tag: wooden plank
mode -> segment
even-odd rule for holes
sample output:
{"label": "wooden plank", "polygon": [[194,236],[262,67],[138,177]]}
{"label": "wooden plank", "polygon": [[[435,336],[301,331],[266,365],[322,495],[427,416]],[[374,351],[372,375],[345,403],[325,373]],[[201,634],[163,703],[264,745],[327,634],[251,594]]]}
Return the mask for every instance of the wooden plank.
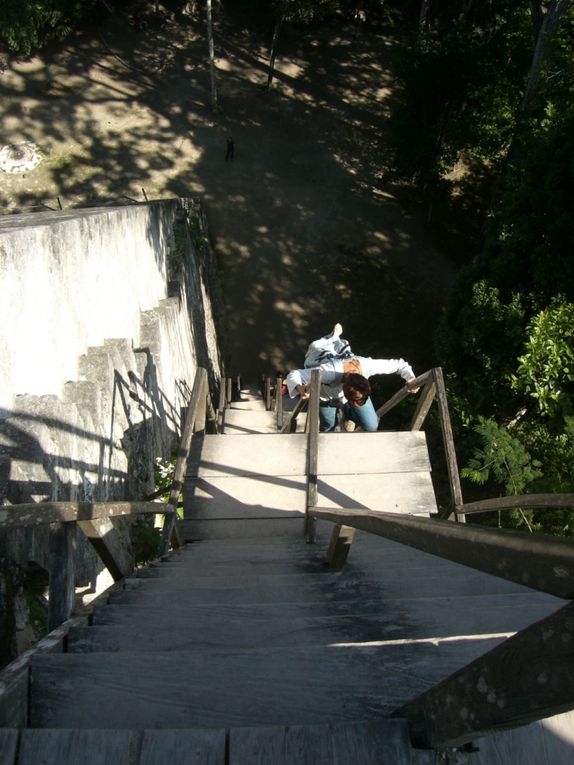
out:
{"label": "wooden plank", "polygon": [[85,765],[110,765],[110,763],[127,763],[136,761],[139,742],[141,733],[128,730],[102,729],[98,730],[82,729],[24,729],[21,735],[18,763],[22,765],[46,765],[46,763],[61,765],[77,765],[81,762]]}
{"label": "wooden plank", "polygon": [[258,398],[259,399],[251,399],[235,401],[229,404],[229,408],[233,410],[267,411],[266,408],[265,403],[262,399]]}
{"label": "wooden plank", "polygon": [[348,474],[374,474],[406,472],[410,473],[429,472],[431,468],[429,459],[425,433],[421,431],[409,432],[395,432],[357,433],[351,434],[319,433],[319,455],[318,476]]}
{"label": "wooden plank", "polygon": [[171,730],[144,730],[142,740],[141,753],[137,765],[225,765],[226,737],[225,729],[218,728]]}
{"label": "wooden plank", "polygon": [[305,476],[285,476],[265,477],[264,481],[259,477],[212,476],[188,481],[185,486],[184,514],[186,518],[200,519],[211,518],[239,518],[268,517],[270,513],[305,513],[306,481]]}
{"label": "wooden plank", "polygon": [[377,513],[367,510],[344,509],[340,510],[317,507],[310,512],[317,517],[337,523],[348,525],[400,542],[476,569],[550,594],[569,599],[574,597],[574,543],[565,539],[539,534],[529,534],[510,530],[455,524],[451,522],[386,513]]}
{"label": "wooden plank", "polygon": [[98,519],[93,521],[79,521],[77,525],[87,537],[115,581],[122,579],[130,574],[133,570],[133,561],[126,548],[126,544],[122,539],[119,532],[115,527],[111,519]]}
{"label": "wooden plank", "polygon": [[187,542],[240,538],[250,539],[255,535],[271,536],[284,536],[292,538],[302,538],[301,531],[305,516],[303,512],[299,515],[294,512],[290,514],[285,514],[281,517],[241,519],[204,520],[186,520],[177,522],[183,540]]}
{"label": "wooden plank", "polygon": [[497,638],[474,640],[429,641],[392,644],[326,646],[215,652],[68,654],[35,657],[31,672],[31,724],[35,727],[80,727],[88,724],[93,728],[154,728],[223,727],[284,724],[293,725],[332,723],[384,716],[500,642]]}
{"label": "wooden plank", "polygon": [[188,477],[202,477],[224,475],[270,475],[277,476],[306,474],[306,462],[307,440],[304,434],[283,435],[279,434],[266,434],[262,435],[205,436],[198,462],[194,459],[188,470]]}
{"label": "wooden plank", "polygon": [[435,765],[435,754],[419,753],[412,751],[408,737],[406,722],[399,720],[380,719],[348,723],[339,723],[332,726],[330,731],[336,763],[340,765],[382,765],[386,763],[390,765],[424,765],[422,764]]}
{"label": "wooden plank", "polygon": [[50,525],[49,548],[49,594],[48,627],[50,631],[56,628],[70,617],[74,608],[75,585],[75,569],[74,565],[76,544],[76,529],[73,523],[61,523]]}
{"label": "wooden plank", "polygon": [[15,729],[8,729],[0,729],[0,765],[17,765],[16,755],[17,751],[19,735],[19,730]]}
{"label": "wooden plank", "polygon": [[70,628],[74,626],[84,626],[87,622],[87,617],[75,617],[61,625],[39,641],[33,648],[23,653],[0,671],[0,728],[25,727],[28,723],[29,666],[33,655],[45,652],[63,652],[64,642]]}
{"label": "wooden plank", "polygon": [[438,639],[451,636],[466,637],[484,634],[513,633],[552,613],[556,609],[551,599],[535,594],[479,595],[415,598],[388,597],[323,601],[306,600],[303,593],[299,600],[291,602],[244,603],[238,602],[218,605],[214,608],[211,604],[194,604],[193,609],[169,609],[164,606],[112,605],[95,613],[95,626],[79,628],[70,633],[69,652],[101,650],[111,651],[212,650],[264,647],[268,648],[334,644],[351,642],[362,643],[385,640]]}
{"label": "wooden plank", "polygon": [[301,725],[288,727],[278,726],[264,726],[257,728],[239,728],[230,730],[230,758],[229,765],[290,765],[331,765],[335,762],[329,725],[305,726]]}
{"label": "wooden plank", "polygon": [[229,765],[282,765],[287,765],[285,758],[285,743],[286,729],[283,725],[269,726],[232,728],[229,733]]}
{"label": "wooden plank", "polygon": [[518,633],[415,699],[396,710],[395,715],[408,719],[411,738],[415,745],[426,747],[439,747],[456,746],[495,729],[519,726],[550,715],[574,709],[574,603],[569,603],[557,612]]}
{"label": "wooden plank", "polygon": [[276,414],[272,412],[254,411],[244,411],[228,409],[225,412],[223,426],[223,432],[228,435],[233,435],[255,433],[277,433]]}
{"label": "wooden plank", "polygon": [[437,512],[437,506],[431,476],[427,471],[416,473],[399,473],[320,476],[318,483],[319,496],[317,504],[323,507],[335,507],[366,508],[374,511],[428,516]]}

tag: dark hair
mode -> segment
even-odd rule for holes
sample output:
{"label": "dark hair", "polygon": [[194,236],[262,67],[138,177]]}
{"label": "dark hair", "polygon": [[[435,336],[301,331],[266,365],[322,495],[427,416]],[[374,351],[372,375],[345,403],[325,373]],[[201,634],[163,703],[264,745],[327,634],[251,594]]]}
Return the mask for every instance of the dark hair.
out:
{"label": "dark hair", "polygon": [[371,388],[368,380],[362,375],[355,373],[348,373],[343,380],[343,388],[346,396],[348,391],[352,391],[360,394],[365,397],[371,396]]}

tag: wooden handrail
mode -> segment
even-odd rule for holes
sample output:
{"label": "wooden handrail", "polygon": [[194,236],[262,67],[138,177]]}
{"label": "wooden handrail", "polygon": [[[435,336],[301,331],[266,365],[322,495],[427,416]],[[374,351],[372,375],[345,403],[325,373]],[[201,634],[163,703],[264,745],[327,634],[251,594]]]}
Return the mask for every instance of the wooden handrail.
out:
{"label": "wooden handrail", "polygon": [[501,510],[521,508],[543,508],[574,507],[574,493],[559,493],[551,494],[539,494],[515,495],[504,497],[494,498],[463,504],[457,509],[457,514],[461,515],[482,513]]}
{"label": "wooden handrail", "polygon": [[308,508],[309,516],[369,532],[507,580],[566,599],[574,598],[574,543],[561,537],[539,534],[528,534],[518,531],[455,523],[422,517],[349,508],[338,509],[319,507]]}
{"label": "wooden handrail", "polygon": [[302,399],[300,398],[287,421],[284,424],[280,432],[283,433],[295,432],[296,425],[296,421],[299,414],[307,407],[308,401],[307,399]]}
{"label": "wooden handrail", "polygon": [[569,603],[556,612],[522,630],[393,712],[392,716],[407,720],[412,744],[417,747],[443,749],[459,746],[495,730],[520,726],[563,712],[574,709],[574,603]]}
{"label": "wooden handrail", "polygon": [[169,513],[173,512],[173,508],[158,502],[104,502],[61,502],[27,503],[0,508],[0,529],[4,530],[21,527],[35,527],[46,524],[59,523],[63,522],[67,523],[115,517],[124,517],[137,514],[148,514]]}

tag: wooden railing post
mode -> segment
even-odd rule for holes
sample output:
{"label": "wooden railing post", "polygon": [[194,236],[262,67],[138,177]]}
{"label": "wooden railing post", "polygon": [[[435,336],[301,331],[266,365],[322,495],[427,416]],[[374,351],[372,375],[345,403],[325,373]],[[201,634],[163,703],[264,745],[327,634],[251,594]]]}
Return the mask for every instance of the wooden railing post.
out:
{"label": "wooden railing post", "polygon": [[278,375],[276,379],[275,396],[275,404],[276,422],[278,431],[282,430],[284,417],[282,387],[282,377]]}
{"label": "wooden railing post", "polygon": [[182,489],[187,466],[187,460],[189,455],[195,424],[198,414],[202,412],[202,398],[203,400],[203,419],[198,421],[205,423],[205,388],[207,381],[207,373],[205,369],[198,368],[195,378],[179,451],[176,463],[170,496],[167,504],[172,512],[165,519],[160,546],[160,554],[165,555],[168,551],[174,535],[176,543],[180,543],[177,537],[177,510],[179,495]]}
{"label": "wooden railing post", "polygon": [[49,544],[49,593],[48,630],[51,631],[70,618],[74,608],[75,586],[75,571],[76,527],[74,523],[65,522],[50,525]]}
{"label": "wooden railing post", "polygon": [[226,397],[226,382],[225,378],[221,378],[220,382],[219,393],[218,409],[217,418],[217,432],[222,433],[224,429],[224,425],[225,409],[227,404]]}
{"label": "wooden railing post", "polygon": [[447,465],[452,506],[452,511],[451,515],[452,519],[464,522],[464,516],[456,516],[457,512],[463,504],[462,490],[460,480],[450,417],[443,376],[441,367],[437,367],[432,370],[434,383],[436,387],[436,393],[441,427]]}
{"label": "wooden railing post", "polygon": [[271,381],[269,377],[265,377],[264,382],[264,400],[266,412],[271,410]]}
{"label": "wooden railing post", "polygon": [[307,467],[307,494],[306,503],[305,536],[307,543],[316,543],[316,520],[309,516],[309,510],[317,505],[318,494],[317,489],[318,449],[319,419],[320,370],[314,368],[311,378],[311,394],[308,409],[306,427],[306,432],[308,436]]}

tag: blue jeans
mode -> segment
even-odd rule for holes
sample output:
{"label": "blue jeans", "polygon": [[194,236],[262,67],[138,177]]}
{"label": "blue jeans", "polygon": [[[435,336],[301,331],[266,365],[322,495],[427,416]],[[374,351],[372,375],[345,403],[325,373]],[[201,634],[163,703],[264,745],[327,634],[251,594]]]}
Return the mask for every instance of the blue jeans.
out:
{"label": "blue jeans", "polygon": [[[377,431],[379,420],[370,397],[369,397],[361,407],[352,407],[347,403],[343,404],[343,413],[345,418],[352,421],[363,430],[369,432]],[[334,406],[330,406],[321,402],[319,411],[320,423],[320,432],[334,432],[337,422],[337,415],[338,407]]]}

